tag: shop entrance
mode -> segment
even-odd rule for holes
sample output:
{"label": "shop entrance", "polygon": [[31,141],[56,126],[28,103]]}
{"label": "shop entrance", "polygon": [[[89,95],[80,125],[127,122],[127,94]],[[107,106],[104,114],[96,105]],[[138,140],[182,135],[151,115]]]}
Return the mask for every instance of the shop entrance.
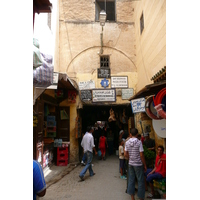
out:
{"label": "shop entrance", "polygon": [[[106,129],[111,129],[114,136],[113,145],[113,153],[115,153],[115,150],[118,150],[118,146],[119,132],[122,129],[126,131],[128,136],[128,123],[129,117],[131,117],[132,116],[131,105],[127,104],[129,105],[114,105],[116,106],[110,105],[85,105],[84,104],[83,109],[79,110],[80,117],[82,118],[82,134],[86,133],[87,126],[94,126],[95,128],[95,124],[100,124],[98,123],[103,122],[102,124],[105,124]],[[114,117],[111,115],[114,114]],[[81,145],[80,148],[82,149]],[[103,126],[100,127],[103,128]]]}

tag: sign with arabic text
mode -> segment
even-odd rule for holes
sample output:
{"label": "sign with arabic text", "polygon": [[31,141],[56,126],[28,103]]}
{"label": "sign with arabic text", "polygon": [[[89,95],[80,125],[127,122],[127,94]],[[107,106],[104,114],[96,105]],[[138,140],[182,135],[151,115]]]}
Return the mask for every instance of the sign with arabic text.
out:
{"label": "sign with arabic text", "polygon": [[116,100],[116,94],[115,89],[104,89],[106,90],[102,89],[96,89],[92,91],[92,98],[93,96],[92,101],[95,102],[115,102]]}
{"label": "sign with arabic text", "polygon": [[145,98],[141,98],[137,99],[131,100],[131,103],[132,113],[145,112]]}

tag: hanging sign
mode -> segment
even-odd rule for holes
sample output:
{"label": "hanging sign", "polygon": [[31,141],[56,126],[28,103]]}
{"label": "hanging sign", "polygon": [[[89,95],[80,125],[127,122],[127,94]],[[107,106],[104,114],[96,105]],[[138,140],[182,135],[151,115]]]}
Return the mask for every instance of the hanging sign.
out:
{"label": "hanging sign", "polygon": [[95,102],[115,102],[116,100],[116,94],[115,89],[104,89],[106,90],[102,89],[104,90],[100,89],[99,90],[97,89],[96,89],[92,91],[92,98],[93,96],[92,101]]}
{"label": "hanging sign", "polygon": [[122,89],[122,99],[128,99],[133,96],[133,88],[129,88],[131,89]]}
{"label": "hanging sign", "polygon": [[68,102],[72,103],[76,103],[76,91],[74,90],[68,90]]}
{"label": "hanging sign", "polygon": [[131,100],[131,105],[133,114],[134,113],[141,112],[145,112],[145,98],[141,98],[137,99]]}
{"label": "hanging sign", "polygon": [[116,77],[112,76],[111,79],[111,88],[128,88],[128,77],[126,76]]}

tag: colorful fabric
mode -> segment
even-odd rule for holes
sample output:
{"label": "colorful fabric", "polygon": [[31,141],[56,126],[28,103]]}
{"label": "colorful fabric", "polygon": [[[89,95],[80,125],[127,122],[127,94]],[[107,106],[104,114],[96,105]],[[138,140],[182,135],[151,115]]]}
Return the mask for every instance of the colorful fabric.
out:
{"label": "colorful fabric", "polygon": [[37,194],[41,192],[45,189],[46,189],[46,185],[44,177],[42,168],[39,162],[38,162],[34,160],[33,161],[33,200],[36,200],[36,194]]}
{"label": "colorful fabric", "polygon": [[35,38],[33,38],[33,68],[36,68],[42,65],[42,59],[40,53],[39,47],[39,43],[37,39]]}
{"label": "colorful fabric", "polygon": [[53,84],[53,76],[54,68],[52,64],[48,63],[44,60],[44,59],[43,57],[42,64],[42,65],[33,70],[33,86],[36,87],[47,87]]}
{"label": "colorful fabric", "polygon": [[40,54],[40,50],[36,47],[33,45],[33,68],[36,68],[42,65],[42,59]]}

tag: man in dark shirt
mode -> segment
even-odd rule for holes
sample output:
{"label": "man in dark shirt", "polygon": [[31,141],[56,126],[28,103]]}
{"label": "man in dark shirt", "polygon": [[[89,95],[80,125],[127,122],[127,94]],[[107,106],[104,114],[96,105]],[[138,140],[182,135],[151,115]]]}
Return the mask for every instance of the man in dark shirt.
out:
{"label": "man in dark shirt", "polygon": [[154,140],[149,137],[149,133],[145,133],[144,135],[145,139],[143,143],[143,145],[144,145],[150,150],[154,152],[155,152],[155,140]]}

